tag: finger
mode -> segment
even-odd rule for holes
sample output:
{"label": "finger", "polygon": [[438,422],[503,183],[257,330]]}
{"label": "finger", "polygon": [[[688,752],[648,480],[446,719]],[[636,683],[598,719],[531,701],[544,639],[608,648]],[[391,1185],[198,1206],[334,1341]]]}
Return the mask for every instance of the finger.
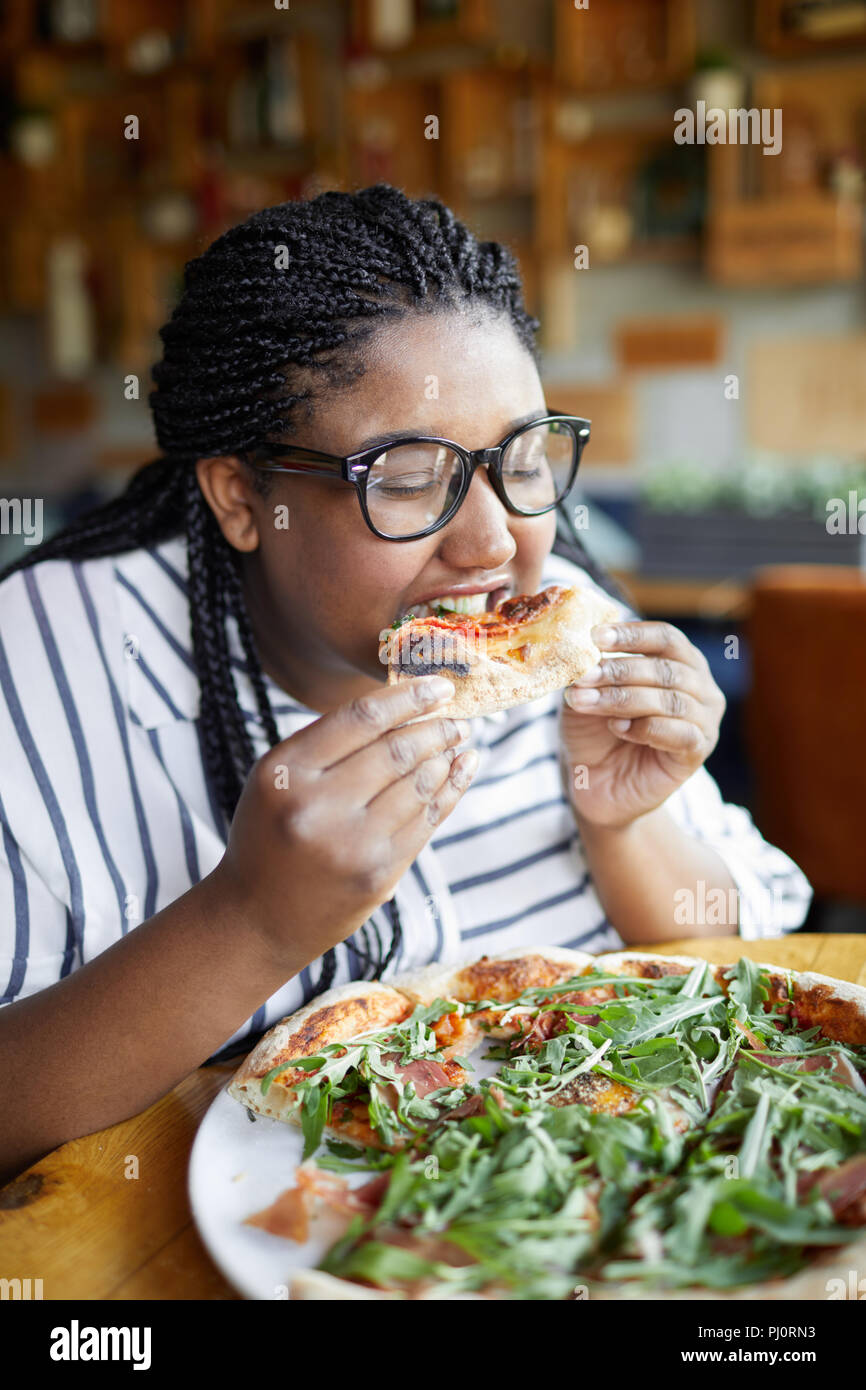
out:
{"label": "finger", "polygon": [[567,704],[577,712],[632,719],[661,715],[669,719],[690,721],[702,728],[708,721],[708,716],[702,704],[692,696],[679,690],[646,686],[622,686],[588,687],[572,686],[564,693]]}
{"label": "finger", "polygon": [[446,678],[439,676],[423,676],[391,686],[384,685],[377,691],[365,694],[326,714],[291,736],[291,749],[287,750],[284,743],[272,751],[291,755],[293,761],[311,770],[324,770],[370,744],[393,728],[431,712],[454,695],[454,684]]}
{"label": "finger", "polygon": [[651,658],[640,654],[633,657],[617,657],[601,662],[586,672],[574,684],[577,688],[614,686],[655,686],[668,689],[679,689],[700,699],[704,693],[705,685],[700,673],[682,662],[665,657]]}
{"label": "finger", "polygon": [[678,628],[667,622],[634,621],[594,627],[590,635],[597,646],[602,650],[644,653],[648,655],[662,655],[678,660],[691,667],[702,670],[707,667],[706,659]]}
{"label": "finger", "polygon": [[430,802],[423,806],[417,815],[392,837],[392,843],[396,857],[402,862],[412,862],[428,842],[433,831],[452,811],[472,781],[479,763],[479,756],[476,750],[470,748],[458,756],[452,764],[449,774],[440,790]]}
{"label": "finger", "polygon": [[621,739],[679,755],[690,755],[696,764],[704,759],[712,750],[713,743],[698,726],[688,721],[653,717],[633,720],[613,719],[608,721],[608,728]]}
{"label": "finger", "polygon": [[455,747],[449,747],[439,754],[420,763],[414,770],[385,788],[366,806],[365,817],[366,828],[373,836],[387,838],[416,818],[441,792],[449,776],[458,751]]}
{"label": "finger", "polygon": [[357,751],[329,769],[327,773],[329,792],[339,798],[351,799],[356,806],[370,803],[389,786],[417,774],[426,762],[468,738],[472,732],[469,720],[434,717],[408,725],[404,725],[389,731],[367,747]]}

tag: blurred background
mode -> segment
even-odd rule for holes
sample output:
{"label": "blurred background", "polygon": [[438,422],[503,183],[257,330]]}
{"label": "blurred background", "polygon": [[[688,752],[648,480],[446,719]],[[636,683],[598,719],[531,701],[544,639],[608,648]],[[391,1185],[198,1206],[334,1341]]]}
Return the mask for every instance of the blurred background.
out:
{"label": "blurred background", "polygon": [[[529,307],[539,316],[547,403],[594,422],[570,513],[582,539],[644,616],[670,618],[702,647],[729,702],[722,738],[709,764],[726,798],[748,806],[765,835],[798,860],[817,890],[808,929],[866,929],[866,854],[861,846],[866,765],[862,711],[866,674],[866,332],[863,284],[863,207],[866,194],[866,0],[108,0],[11,0],[0,7],[0,564],[122,486],[134,470],[157,453],[146,399],[162,326],[180,291],[183,266],[224,230],[265,205],[380,181],[445,199],[479,236],[506,241],[519,257]],[[748,108],[763,114],[749,143],[711,143],[699,112]],[[692,141],[674,139],[682,110],[696,114]]]}

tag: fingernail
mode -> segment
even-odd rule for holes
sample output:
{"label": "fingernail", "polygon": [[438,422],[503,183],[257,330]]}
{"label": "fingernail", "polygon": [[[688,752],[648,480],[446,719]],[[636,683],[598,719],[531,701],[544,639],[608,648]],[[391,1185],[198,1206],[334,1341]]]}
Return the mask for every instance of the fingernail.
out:
{"label": "fingernail", "polygon": [[596,645],[601,645],[609,643],[615,640],[616,634],[616,630],[613,626],[603,625],[591,629],[591,636]]}
{"label": "fingernail", "polygon": [[584,673],[579,679],[577,683],[581,684],[586,683],[591,683],[600,679],[602,673],[602,669],[600,665],[595,665]]}
{"label": "fingernail", "polygon": [[632,720],[623,719],[613,719],[608,721],[608,726],[614,733],[624,733],[630,728]]}
{"label": "fingernail", "polygon": [[479,756],[477,751],[473,749],[462,755],[462,761],[453,774],[453,779],[458,788],[463,788],[467,786],[476,772],[479,762]]}
{"label": "fingernail", "polygon": [[453,696],[455,692],[455,688],[452,682],[445,677],[436,676],[423,679],[423,683],[418,688],[419,698],[426,703],[432,703]]}
{"label": "fingernail", "polygon": [[583,689],[572,685],[568,692],[569,703],[575,707],[583,707],[598,703],[601,697],[600,692],[596,689],[591,688],[587,689]]}

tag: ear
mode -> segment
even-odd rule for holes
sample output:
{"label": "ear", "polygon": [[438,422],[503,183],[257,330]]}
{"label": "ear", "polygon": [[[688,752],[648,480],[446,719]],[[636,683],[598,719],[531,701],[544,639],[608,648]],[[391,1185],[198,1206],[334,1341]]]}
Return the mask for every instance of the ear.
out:
{"label": "ear", "polygon": [[238,551],[249,552],[256,550],[261,542],[256,517],[256,494],[244,464],[234,456],[218,456],[197,460],[196,469],[199,486],[227,542]]}

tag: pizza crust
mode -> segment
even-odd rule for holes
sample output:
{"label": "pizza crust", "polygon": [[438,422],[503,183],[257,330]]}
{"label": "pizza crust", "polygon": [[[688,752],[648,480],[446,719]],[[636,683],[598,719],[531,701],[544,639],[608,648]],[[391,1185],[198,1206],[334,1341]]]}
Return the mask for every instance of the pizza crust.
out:
{"label": "pizza crust", "polygon": [[763,965],[771,974],[771,981],[784,987],[783,1000],[787,998],[786,982],[789,975],[792,981],[799,1025],[804,1028],[820,1025],[823,1035],[834,1040],[853,1045],[866,1045],[866,988],[812,972],[781,972],[778,966]]}
{"label": "pizza crust", "polygon": [[[522,974],[531,976],[535,962],[551,965],[558,978],[567,978],[566,967],[574,974],[584,973],[594,962],[595,958],[587,953],[560,947],[541,947],[536,950],[531,947],[522,946],[491,956],[474,957],[446,966],[434,964],[398,977],[395,983],[406,994],[420,1004],[428,1005],[438,997],[459,1002],[472,1002],[480,997],[469,985],[467,974],[484,962],[494,971],[499,965],[511,967],[500,971],[504,980],[511,974],[511,983],[516,986]],[[515,994],[533,986],[529,983],[513,989]],[[525,972],[519,969],[521,961],[526,963]]]}
{"label": "pizza crust", "polygon": [[[664,955],[656,953],[624,951],[603,954],[593,958],[597,967],[608,973],[629,975],[647,978],[658,978],[666,975],[688,973],[698,964],[708,964],[702,958],[676,955]],[[644,975],[637,967],[632,970],[631,966],[639,967],[643,965],[649,967]]]}
{"label": "pizza crust", "polygon": [[270,1118],[298,1123],[294,1113],[292,1088],[276,1078],[265,1096],[261,1090],[261,1078],[274,1067],[293,1058],[312,1055],[327,1043],[344,1042],[402,1021],[412,1012],[413,1005],[406,995],[391,986],[376,982],[350,982],[325,992],[299,1011],[276,1024],[259,1042],[240,1066],[227,1087],[229,1094],[250,1110]]}
{"label": "pizza crust", "polygon": [[[587,953],[559,947],[530,948],[520,947],[489,957],[474,958],[445,968],[435,965],[399,978],[400,988],[420,1004],[429,1004],[439,997],[462,1003],[475,1002],[481,998],[490,998],[502,1002],[515,997],[528,988],[543,987],[582,973],[591,967],[594,958]],[[506,1039],[515,1035],[517,1020],[533,1011],[532,1006],[525,1005],[503,1012],[499,1019],[485,1010],[467,1017],[464,1034],[453,1049],[464,1056],[469,1038],[473,1047],[485,1038]]]}

